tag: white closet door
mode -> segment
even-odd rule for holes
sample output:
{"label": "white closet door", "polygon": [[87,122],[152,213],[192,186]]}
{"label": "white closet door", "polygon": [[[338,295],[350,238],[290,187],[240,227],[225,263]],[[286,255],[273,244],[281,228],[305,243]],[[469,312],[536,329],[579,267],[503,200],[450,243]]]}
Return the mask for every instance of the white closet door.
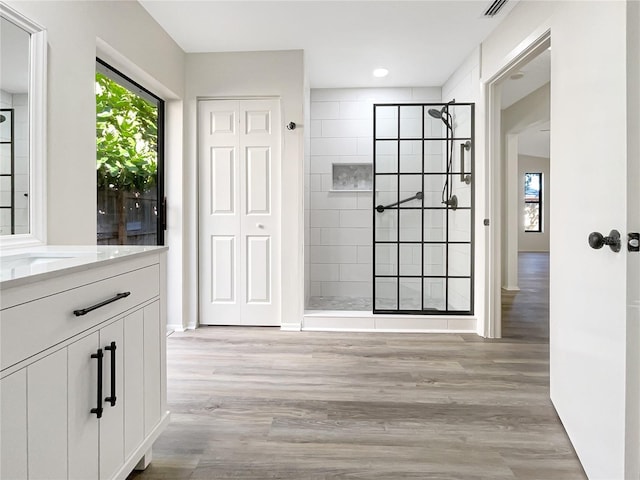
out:
{"label": "white closet door", "polygon": [[263,100],[212,100],[199,102],[199,137],[200,323],[212,325],[280,325],[280,120],[279,101],[275,99]]}

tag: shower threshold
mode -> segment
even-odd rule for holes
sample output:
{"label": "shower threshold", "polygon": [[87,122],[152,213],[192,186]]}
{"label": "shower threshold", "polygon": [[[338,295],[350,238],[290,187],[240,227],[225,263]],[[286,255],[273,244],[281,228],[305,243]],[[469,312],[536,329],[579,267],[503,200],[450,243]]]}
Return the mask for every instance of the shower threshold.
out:
{"label": "shower threshold", "polygon": [[[350,311],[369,312],[373,310],[373,306],[371,297],[322,296],[315,296],[308,299],[306,310],[314,311]],[[389,298],[378,298],[377,302],[377,309],[381,311],[388,310],[397,310],[397,304],[395,299]],[[423,307],[417,299],[410,299],[408,300],[403,300],[403,309],[408,310],[419,310]],[[439,308],[435,306],[425,306],[423,311],[431,315],[436,315],[440,312],[444,313],[443,307]],[[435,305],[444,305],[444,299],[435,299]],[[396,314],[401,312],[388,312]]]}
{"label": "shower threshold", "polygon": [[[473,316],[440,315],[436,314],[422,315],[390,314],[374,314],[371,310],[339,309],[328,307],[329,303],[324,303],[325,307],[321,309],[307,309],[304,313],[302,325],[303,331],[397,332],[418,333],[477,333],[477,318]],[[342,303],[343,306],[354,306],[354,302]],[[332,304],[337,305],[338,301]]]}

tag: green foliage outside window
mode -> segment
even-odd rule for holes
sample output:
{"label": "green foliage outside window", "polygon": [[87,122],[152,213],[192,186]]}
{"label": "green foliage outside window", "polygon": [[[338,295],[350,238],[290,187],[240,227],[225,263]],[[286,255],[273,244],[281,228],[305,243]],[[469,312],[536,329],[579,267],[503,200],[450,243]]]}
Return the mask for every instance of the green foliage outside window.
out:
{"label": "green foliage outside window", "polygon": [[100,73],[96,73],[96,114],[97,160],[98,188],[106,187],[118,190],[147,190],[155,186],[157,171],[157,107]]}
{"label": "green foliage outside window", "polygon": [[123,244],[126,238],[126,194],[133,192],[140,196],[156,187],[157,175],[157,130],[158,114],[157,107],[104,75],[96,72],[96,98],[97,182],[98,190],[110,191],[117,196],[118,226],[118,243]]}

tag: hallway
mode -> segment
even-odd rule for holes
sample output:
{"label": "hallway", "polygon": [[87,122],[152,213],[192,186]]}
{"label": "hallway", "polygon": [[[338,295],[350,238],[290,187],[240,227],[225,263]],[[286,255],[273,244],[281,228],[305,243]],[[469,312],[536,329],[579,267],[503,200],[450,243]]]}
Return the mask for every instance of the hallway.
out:
{"label": "hallway", "polygon": [[549,254],[541,252],[522,252],[518,254],[519,292],[502,292],[503,337],[512,340],[539,341],[548,343],[549,337]]}
{"label": "hallway", "polygon": [[146,472],[131,474],[130,479],[260,479],[273,478],[297,480],[341,478],[382,479],[584,479],[584,473],[549,400],[548,299],[548,256],[522,255],[521,260],[521,292],[505,299],[504,340],[485,340],[475,335],[283,332],[273,328],[209,327],[172,335],[168,340],[168,399],[173,421],[154,447],[154,460]]}

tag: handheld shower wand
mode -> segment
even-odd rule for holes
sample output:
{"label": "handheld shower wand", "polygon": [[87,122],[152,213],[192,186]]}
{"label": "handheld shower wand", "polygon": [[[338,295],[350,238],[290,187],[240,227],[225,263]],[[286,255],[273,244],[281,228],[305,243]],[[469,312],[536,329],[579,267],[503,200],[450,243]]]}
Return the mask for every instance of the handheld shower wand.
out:
{"label": "handheld shower wand", "polygon": [[[452,123],[452,116],[447,109],[449,104],[445,104],[440,110],[432,108],[428,110],[428,114],[433,118],[442,120],[447,129],[446,134],[446,144],[449,151],[449,157],[447,162],[445,184],[444,182],[441,198],[441,203],[449,207],[453,210],[456,210],[458,206],[458,200],[456,195],[452,195],[448,198],[446,198],[448,192],[450,171],[452,170],[453,154],[453,143],[454,133]],[[451,148],[449,148],[449,141],[451,138]]]}
{"label": "handheld shower wand", "polygon": [[441,119],[448,129],[452,130],[452,127],[448,120],[451,116],[448,112],[448,105],[444,105],[442,109],[438,110],[433,108],[428,110],[430,116],[436,119]]}

